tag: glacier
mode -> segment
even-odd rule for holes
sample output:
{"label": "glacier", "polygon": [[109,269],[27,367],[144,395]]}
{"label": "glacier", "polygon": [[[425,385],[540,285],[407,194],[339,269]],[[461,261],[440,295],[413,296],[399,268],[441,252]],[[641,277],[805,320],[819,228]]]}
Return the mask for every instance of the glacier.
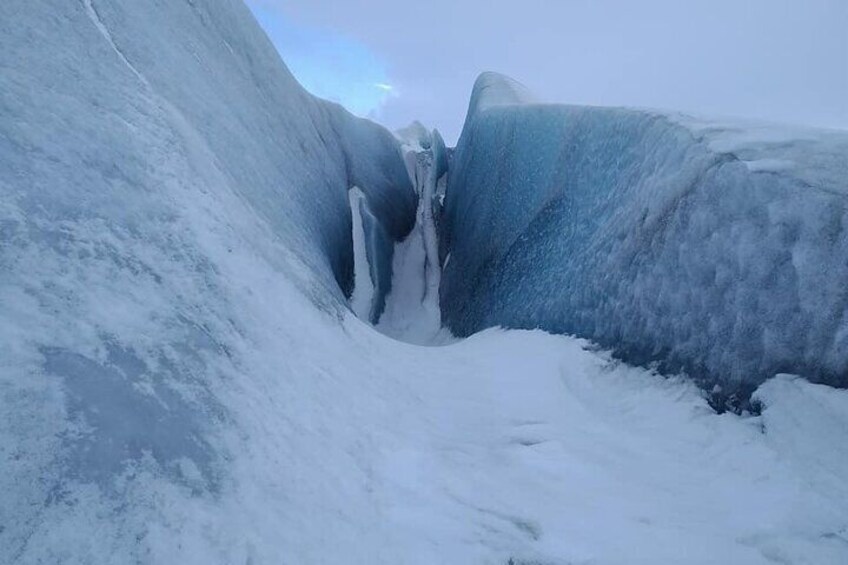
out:
{"label": "glacier", "polygon": [[848,133],[734,121],[713,121],[648,110],[539,104],[521,84],[496,73],[484,73],[476,82],[449,178],[441,223],[441,256],[448,261],[442,278],[441,301],[444,320],[454,333],[465,336],[488,326],[537,328],[589,338],[635,364],[652,364],[668,374],[684,371],[708,389],[719,387],[725,400],[736,403],[777,372],[801,374],[813,381],[848,387],[848,151]]}
{"label": "glacier", "polygon": [[[521,224],[478,196],[479,213],[456,217],[456,177],[487,144],[447,149],[438,132],[417,124],[397,135],[308,94],[293,78],[241,0],[179,0],[149,4],[132,0],[6,0],[0,4],[0,564],[208,563],[469,563],[504,564],[808,563],[841,565],[848,560],[848,451],[848,392],[786,374],[776,375],[752,392],[761,414],[714,413],[693,381],[624,363],[592,341],[544,332],[491,328],[459,340],[442,327],[443,318],[460,333],[452,308],[459,269],[474,258],[460,229],[491,218],[486,245],[498,245]],[[802,174],[813,184],[843,175],[811,140],[806,172],[798,173],[797,144],[777,140],[768,152],[741,159],[756,174]],[[517,83],[489,74],[491,85],[472,103],[486,114],[527,94]],[[751,131],[688,123],[680,128],[708,131],[712,151],[737,151]],[[798,200],[798,213],[817,209],[817,196]],[[810,302],[830,300],[827,285]],[[497,194],[499,206],[522,193]]]}
{"label": "glacier", "polygon": [[[174,2],[153,8],[140,2],[92,0],[64,2],[14,0],[0,5],[0,288],[3,467],[0,490],[17,493],[0,504],[1,554],[28,560],[60,560],[61,551],[85,561],[84,538],[63,548],[38,536],[62,536],[60,523],[52,531],[36,526],[52,512],[69,524],[84,517],[62,509],[82,505],[80,499],[101,496],[126,503],[138,485],[125,477],[152,473],[195,493],[216,493],[225,487],[220,470],[229,457],[211,438],[234,416],[220,396],[248,370],[245,349],[270,330],[252,322],[256,307],[286,311],[290,284],[319,308],[342,318],[353,286],[352,219],[347,189],[360,189],[372,239],[401,240],[413,227],[417,202],[397,140],[383,128],[310,95],[294,80],[242,1]],[[392,244],[374,248],[375,283],[386,280],[378,265],[391,266]],[[117,503],[105,510],[88,509],[106,519]]]}
{"label": "glacier", "polygon": [[376,328],[384,334],[406,342],[421,345],[445,344],[454,341],[453,337],[442,325],[439,298],[441,275],[437,227],[441,203],[446,185],[449,162],[448,151],[438,130],[429,130],[417,121],[400,131],[395,134],[402,143],[402,147],[409,174],[419,198],[415,224],[411,233],[402,241],[396,244],[392,254],[393,262],[391,268],[391,289],[385,301],[385,311],[377,321]]}

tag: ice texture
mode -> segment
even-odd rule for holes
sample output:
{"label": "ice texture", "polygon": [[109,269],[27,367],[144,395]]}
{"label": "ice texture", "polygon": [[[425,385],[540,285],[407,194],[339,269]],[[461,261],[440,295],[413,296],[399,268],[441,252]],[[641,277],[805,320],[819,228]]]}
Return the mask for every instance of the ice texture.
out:
{"label": "ice texture", "polygon": [[377,323],[385,308],[386,298],[392,287],[392,268],[395,245],[396,241],[387,230],[384,223],[374,214],[367,198],[359,200],[358,212],[361,217],[370,282],[374,290],[367,319],[372,323]]}
{"label": "ice texture", "polygon": [[440,205],[439,189],[444,187],[449,163],[448,153],[440,133],[436,130],[429,131],[420,123],[414,122],[409,126],[400,130],[396,134],[402,145],[405,161],[419,201],[415,225],[407,238],[395,245],[391,270],[391,290],[385,301],[385,311],[375,327],[382,333],[409,343],[427,345],[444,344],[453,341],[453,337],[442,327],[438,296],[441,270],[436,222]]}
{"label": "ice texture", "polygon": [[[417,204],[396,145],[383,130],[311,98],[296,85],[242,4],[234,0],[62,0],[0,1],[0,564],[238,564],[629,563],[844,565],[848,560],[848,443],[848,393],[785,375],[760,386],[761,416],[715,415],[692,383],[624,365],[586,341],[534,331],[488,330],[445,347],[420,347],[387,338],[346,309],[352,256],[356,256],[354,306],[369,318],[374,288],[361,202],[387,238],[398,239],[416,217],[414,231],[396,246],[396,276],[382,321],[407,290],[431,322],[439,319],[431,284],[438,272],[428,200]],[[439,136],[425,133],[430,150],[405,150],[421,193],[444,194]]]}
{"label": "ice texture", "polygon": [[[260,309],[289,316],[298,295],[339,319],[347,314],[346,296],[353,285],[353,253],[348,188],[360,187],[369,211],[366,230],[385,239],[388,251],[413,228],[417,203],[396,139],[383,128],[309,95],[294,79],[241,0],[138,2],[134,0],[3,0],[0,9],[0,427],[0,562],[124,562],[149,559],[115,545],[120,534],[156,537],[145,521],[155,522],[156,500],[194,498],[201,507],[226,488],[222,467],[231,457],[233,423],[250,410],[234,410],[234,391],[269,371],[259,367],[292,356],[292,340],[272,339],[278,357],[255,354],[278,326],[258,323]],[[111,523],[102,543],[76,522],[94,524],[96,515]],[[173,555],[159,562],[182,561]]]}
{"label": "ice texture", "polygon": [[535,104],[513,80],[487,72],[475,84],[466,121],[451,167],[440,234],[443,261],[449,255],[441,283],[442,318],[456,335],[468,335],[488,326],[538,328],[590,338],[635,363],[659,362],[664,371],[685,371],[706,385],[721,384],[726,392],[748,389],[778,372],[799,373],[813,381],[848,386],[848,132],[741,122],[717,122],[646,110]]}

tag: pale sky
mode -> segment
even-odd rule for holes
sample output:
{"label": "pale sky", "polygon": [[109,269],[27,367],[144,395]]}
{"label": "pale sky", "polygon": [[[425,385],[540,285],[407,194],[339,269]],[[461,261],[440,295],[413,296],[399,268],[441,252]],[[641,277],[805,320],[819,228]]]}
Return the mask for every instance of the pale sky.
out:
{"label": "pale sky", "polygon": [[396,129],[416,119],[440,130],[452,144],[461,129],[473,80],[483,70],[506,73],[526,85],[543,101],[579,104],[653,107],[713,116],[737,116],[848,129],[848,0],[523,0],[519,1],[447,0],[247,0],[296,77],[314,94],[340,102],[354,112]]}

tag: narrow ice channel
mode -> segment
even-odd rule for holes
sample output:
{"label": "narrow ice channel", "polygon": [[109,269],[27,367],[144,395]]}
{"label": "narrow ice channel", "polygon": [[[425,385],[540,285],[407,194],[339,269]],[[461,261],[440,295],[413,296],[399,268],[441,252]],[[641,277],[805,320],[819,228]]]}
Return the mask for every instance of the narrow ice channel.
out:
{"label": "narrow ice channel", "polygon": [[[446,168],[440,162],[444,150],[437,132],[430,132],[418,124],[399,133],[405,158],[412,183],[419,197],[415,226],[406,238],[395,245],[392,266],[392,287],[386,299],[385,310],[375,326],[379,332],[399,340],[418,345],[441,345],[454,341],[448,329],[442,328],[439,301],[439,288],[441,276],[436,226],[433,209],[439,186],[444,187]],[[374,297],[374,282],[367,276],[370,271],[365,247],[360,208],[362,192],[355,188],[351,192],[351,208],[353,212],[353,229],[355,272],[355,287],[351,300],[351,308],[361,319],[369,319],[370,305]]]}

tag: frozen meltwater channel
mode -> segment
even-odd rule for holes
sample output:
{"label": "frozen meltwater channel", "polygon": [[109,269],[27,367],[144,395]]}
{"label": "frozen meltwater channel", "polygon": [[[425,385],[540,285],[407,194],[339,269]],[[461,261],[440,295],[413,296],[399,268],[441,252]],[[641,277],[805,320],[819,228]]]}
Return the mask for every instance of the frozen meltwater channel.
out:
{"label": "frozen meltwater channel", "polygon": [[[395,244],[392,263],[391,290],[386,298],[385,307],[375,326],[378,331],[396,339],[418,345],[442,345],[454,341],[448,329],[442,327],[439,303],[439,290],[441,271],[434,208],[444,191],[447,168],[446,148],[437,130],[429,131],[416,121],[411,126],[397,132],[412,183],[419,198],[415,226],[404,240]],[[354,217],[353,232],[356,279],[351,304],[353,311],[362,319],[375,319],[365,312],[373,312],[373,279],[363,276],[371,269],[362,263],[368,260],[365,247],[361,213],[361,196],[355,188],[351,194],[351,204]]]}

